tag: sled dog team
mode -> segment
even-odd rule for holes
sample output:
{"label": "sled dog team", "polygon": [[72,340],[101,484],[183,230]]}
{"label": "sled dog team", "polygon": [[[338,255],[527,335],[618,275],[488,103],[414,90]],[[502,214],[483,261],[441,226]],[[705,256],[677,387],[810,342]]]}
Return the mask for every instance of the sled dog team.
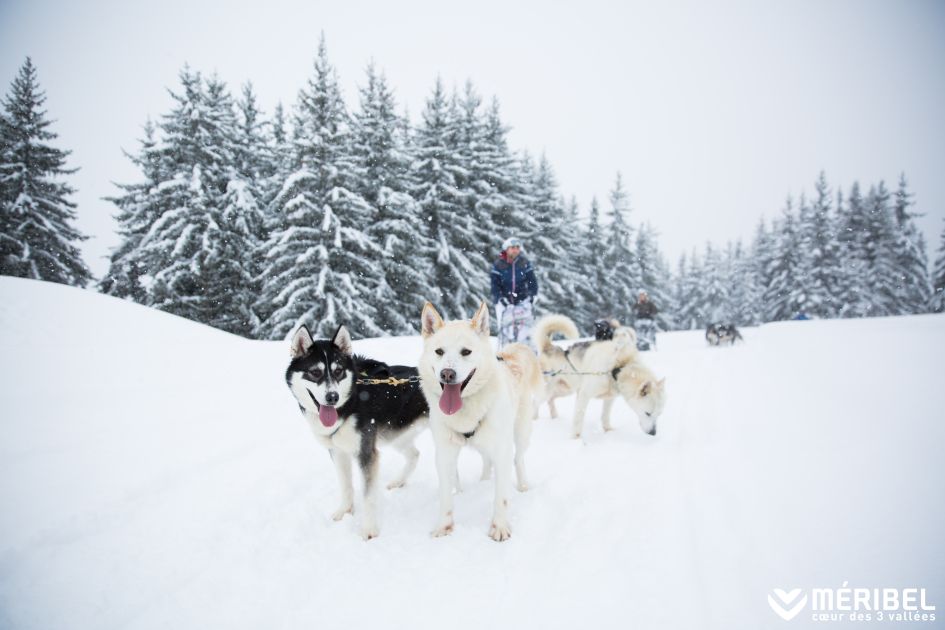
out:
{"label": "sled dog team", "polygon": [[525,459],[538,403],[547,401],[553,417],[557,417],[554,399],[571,394],[577,395],[572,434],[575,438],[581,435],[587,405],[593,398],[603,398],[603,429],[610,430],[610,412],[615,396],[620,395],[637,414],[643,431],[654,436],[665,397],[664,380],[658,380],[639,359],[633,328],[617,327],[610,338],[578,343],[563,351],[550,340],[556,333],[572,339],[579,336],[575,324],[565,316],[551,315],[537,322],[534,335],[538,356],[525,344],[509,344],[496,354],[491,344],[488,307],[483,303],[471,320],[445,321],[429,302],[420,315],[424,348],[417,367],[395,366],[353,354],[351,336],[342,325],[331,339],[313,339],[307,327],[301,326],[291,341],[291,362],[284,377],[317,440],[329,450],[339,478],[341,501],[332,518],[340,521],[354,506],[352,470],[355,459],[364,479],[364,492],[360,528],[363,539],[377,537],[378,441],[398,449],[405,458],[404,468],[388,488],[402,487],[417,465],[419,454],[413,440],[428,423],[434,438],[440,513],[432,536],[446,536],[454,528],[453,491],[458,488],[457,462],[460,449],[467,444],[482,454],[484,480],[494,473],[495,491],[489,537],[500,542],[512,536],[508,515],[513,464],[518,491],[528,490]]}

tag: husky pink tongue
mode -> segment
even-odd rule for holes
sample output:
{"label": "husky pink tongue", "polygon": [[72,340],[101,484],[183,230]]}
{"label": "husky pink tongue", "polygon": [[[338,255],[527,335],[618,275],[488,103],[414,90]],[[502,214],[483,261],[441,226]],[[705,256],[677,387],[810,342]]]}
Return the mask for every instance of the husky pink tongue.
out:
{"label": "husky pink tongue", "polygon": [[334,406],[321,405],[319,408],[319,418],[322,424],[326,427],[330,427],[334,425],[338,418],[337,410]]}
{"label": "husky pink tongue", "polygon": [[462,400],[461,396],[462,388],[462,384],[444,384],[441,396],[439,400],[439,407],[441,411],[447,415],[451,415],[457,412],[462,406]]}

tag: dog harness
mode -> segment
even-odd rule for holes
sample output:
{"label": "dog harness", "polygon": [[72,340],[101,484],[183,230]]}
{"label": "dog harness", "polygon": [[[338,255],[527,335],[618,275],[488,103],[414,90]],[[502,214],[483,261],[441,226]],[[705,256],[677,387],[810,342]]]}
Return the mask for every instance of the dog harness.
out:
{"label": "dog harness", "polygon": [[[548,377],[554,377],[564,373],[567,376],[583,376],[588,375],[599,376],[607,374],[607,371],[593,372],[580,372],[572,362],[569,357],[570,347],[564,351],[565,358],[572,371],[569,373],[563,369],[552,371],[543,371],[543,374]],[[617,368],[611,372],[610,372],[616,381],[616,374],[621,368]]]}
{"label": "dog harness", "polygon": [[339,418],[338,427],[327,436],[326,437],[330,439],[341,429],[346,419],[342,418]]}

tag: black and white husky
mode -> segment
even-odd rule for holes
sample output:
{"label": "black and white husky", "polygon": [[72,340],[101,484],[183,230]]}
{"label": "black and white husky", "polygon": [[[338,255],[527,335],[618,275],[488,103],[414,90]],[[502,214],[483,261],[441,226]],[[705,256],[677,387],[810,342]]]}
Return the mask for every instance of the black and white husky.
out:
{"label": "black and white husky", "polygon": [[[314,340],[304,324],[295,334],[291,343],[291,361],[285,373],[286,381],[317,440],[328,449],[336,468],[341,490],[341,504],[332,517],[336,521],[353,512],[352,461],[356,457],[364,479],[364,496],[361,535],[366,540],[377,537],[376,506],[378,467],[377,440],[388,442],[403,453],[407,462],[401,474],[388,488],[402,487],[416,466],[419,452],[414,445],[416,434],[428,423],[428,406],[420,388],[417,369],[404,366],[393,366],[353,354],[351,337],[343,325],[330,340]],[[370,384],[366,381],[392,378],[398,383]]]}
{"label": "black and white husky", "polygon": [[705,335],[707,342],[711,345],[717,346],[726,343],[733,345],[738,340],[743,340],[742,336],[734,324],[727,324],[715,323],[707,326]]}

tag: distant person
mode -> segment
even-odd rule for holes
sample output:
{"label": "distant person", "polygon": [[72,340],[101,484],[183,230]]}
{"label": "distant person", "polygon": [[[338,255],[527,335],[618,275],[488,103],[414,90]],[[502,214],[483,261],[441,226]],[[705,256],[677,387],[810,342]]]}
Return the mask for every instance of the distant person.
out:
{"label": "distant person", "polygon": [[649,297],[645,290],[641,290],[638,295],[638,299],[634,307],[634,328],[637,333],[638,341],[637,345],[639,350],[649,350],[655,347],[656,324],[655,320],[658,310],[654,302]]}
{"label": "distant person", "polygon": [[533,307],[538,295],[538,283],[531,262],[525,257],[521,240],[515,237],[505,239],[502,250],[491,271],[491,289],[492,301],[495,306],[499,332],[499,347],[515,342],[529,343],[534,319]]}

